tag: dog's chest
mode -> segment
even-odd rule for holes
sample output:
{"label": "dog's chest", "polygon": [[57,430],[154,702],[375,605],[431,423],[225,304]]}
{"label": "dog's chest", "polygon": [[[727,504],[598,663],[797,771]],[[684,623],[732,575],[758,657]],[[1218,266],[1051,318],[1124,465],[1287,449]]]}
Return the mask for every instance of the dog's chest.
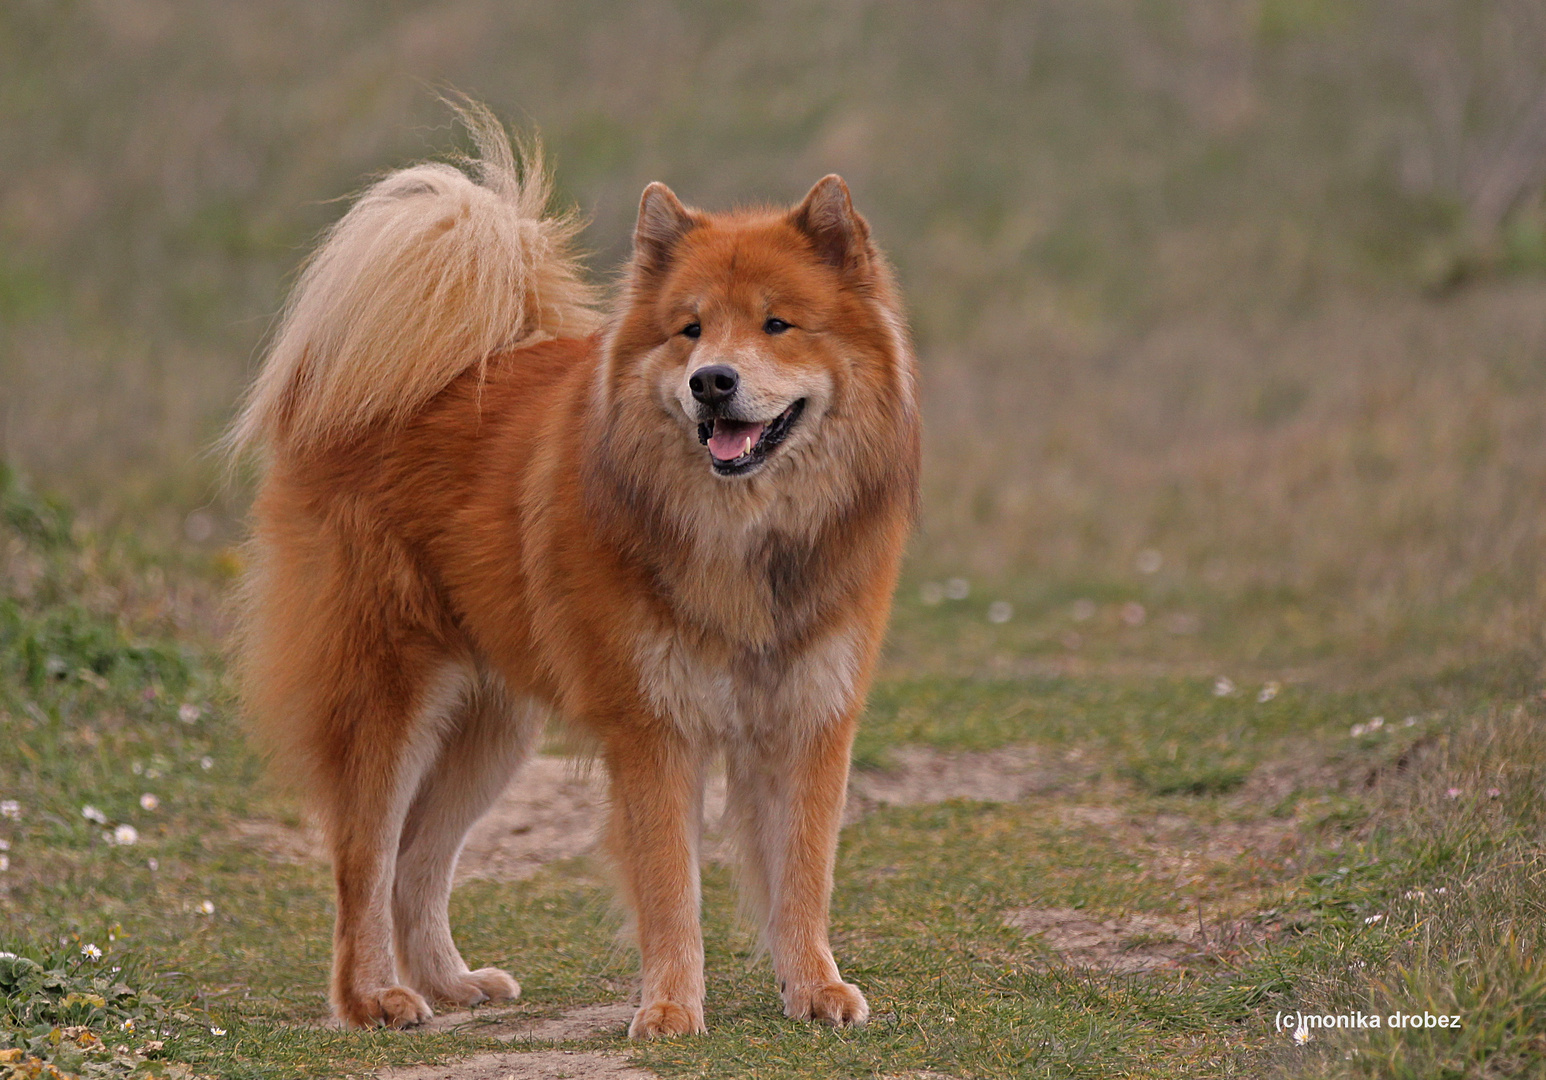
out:
{"label": "dog's chest", "polygon": [[854,628],[840,626],[824,633],[802,647],[767,653],[745,650],[677,628],[664,628],[640,637],[636,659],[640,690],[649,704],[691,738],[716,742],[727,739],[777,737],[823,726],[839,718],[853,705],[862,659],[862,645]]}

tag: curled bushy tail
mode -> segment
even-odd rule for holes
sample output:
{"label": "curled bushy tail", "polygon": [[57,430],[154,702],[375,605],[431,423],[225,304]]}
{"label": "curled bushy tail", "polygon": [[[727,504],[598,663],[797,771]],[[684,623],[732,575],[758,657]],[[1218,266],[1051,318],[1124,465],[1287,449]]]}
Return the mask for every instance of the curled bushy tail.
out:
{"label": "curled bushy tail", "polygon": [[461,163],[474,175],[447,164],[425,163],[398,171],[370,187],[328,232],[305,268],[285,310],[278,332],[226,444],[234,454],[253,446],[296,451],[325,448],[375,422],[402,421],[460,375],[501,350],[550,338],[585,335],[596,326],[595,299],[569,248],[579,227],[572,216],[546,214],[551,188],[537,148],[522,151],[519,162],[502,126],[486,108],[470,103],[457,108],[478,146],[478,157]]}

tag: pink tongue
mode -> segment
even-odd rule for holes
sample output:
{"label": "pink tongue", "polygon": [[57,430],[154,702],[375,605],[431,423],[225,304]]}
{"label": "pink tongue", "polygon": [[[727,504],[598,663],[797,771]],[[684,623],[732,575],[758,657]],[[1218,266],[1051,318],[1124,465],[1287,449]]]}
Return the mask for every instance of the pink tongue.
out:
{"label": "pink tongue", "polygon": [[720,418],[715,421],[713,432],[708,442],[712,455],[718,460],[728,461],[739,457],[758,442],[764,428],[764,424],[733,421]]}

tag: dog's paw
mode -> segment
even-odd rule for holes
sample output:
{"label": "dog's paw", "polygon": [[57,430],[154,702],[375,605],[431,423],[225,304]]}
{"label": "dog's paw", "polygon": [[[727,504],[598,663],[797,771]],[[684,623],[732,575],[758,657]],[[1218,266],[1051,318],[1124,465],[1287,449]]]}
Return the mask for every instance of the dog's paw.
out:
{"label": "dog's paw", "polygon": [[513,1001],[519,998],[521,991],[519,983],[505,971],[490,967],[468,972],[435,988],[434,996],[462,1006],[472,1006],[488,1001]]}
{"label": "dog's paw", "polygon": [[785,1015],[792,1019],[815,1020],[839,1026],[861,1026],[868,1020],[869,1008],[866,998],[856,986],[845,982],[835,981],[828,983],[802,987],[790,987],[785,993]]}
{"label": "dog's paw", "polygon": [[701,1006],[691,1006],[668,1000],[658,1000],[639,1007],[629,1028],[629,1037],[637,1039],[667,1037],[684,1034],[703,1034],[706,1030]]}
{"label": "dog's paw", "polygon": [[405,1028],[424,1023],[432,1017],[433,1013],[425,998],[415,991],[405,986],[393,986],[352,996],[338,1005],[337,1012],[345,1024],[354,1027],[372,1027],[380,1025],[393,1028]]}

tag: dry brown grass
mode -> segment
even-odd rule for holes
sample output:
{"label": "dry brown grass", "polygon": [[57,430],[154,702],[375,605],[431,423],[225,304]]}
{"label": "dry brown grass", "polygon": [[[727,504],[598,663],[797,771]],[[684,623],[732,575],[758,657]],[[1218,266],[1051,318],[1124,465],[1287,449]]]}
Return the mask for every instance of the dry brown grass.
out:
{"label": "dry brown grass", "polygon": [[1339,297],[1311,311],[1247,325],[1202,315],[1123,340],[1080,343],[1055,328],[1031,339],[1052,343],[1041,354],[988,367],[968,359],[936,363],[931,370],[931,473],[920,553],[925,561],[1000,577],[1028,570],[1058,579],[1136,579],[1135,558],[1146,547],[1160,551],[1172,587],[1194,587],[1243,603],[1254,597],[1316,609],[1316,622],[1345,644],[1405,635],[1431,647],[1444,618],[1477,650],[1510,651],[1537,646],[1545,596],[1538,571],[1546,535],[1542,480],[1546,473],[1546,287],[1516,282],[1438,299],[1385,294]]}

